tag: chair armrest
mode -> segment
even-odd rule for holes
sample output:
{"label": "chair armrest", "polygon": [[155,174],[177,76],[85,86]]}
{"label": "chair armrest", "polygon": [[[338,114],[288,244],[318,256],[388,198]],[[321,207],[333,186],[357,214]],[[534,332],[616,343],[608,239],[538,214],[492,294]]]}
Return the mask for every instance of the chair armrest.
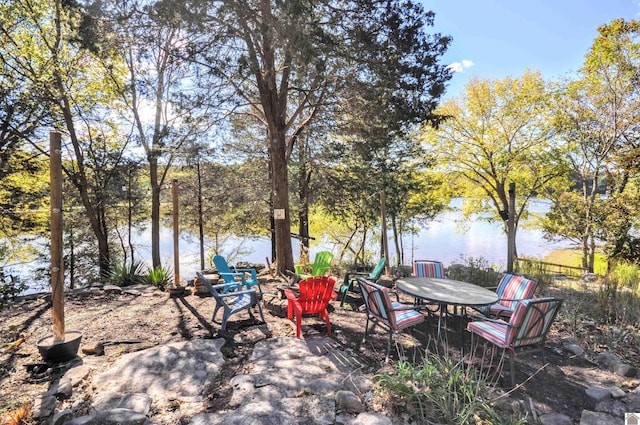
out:
{"label": "chair armrest", "polygon": [[399,294],[395,291],[388,291],[386,292],[390,295],[395,295],[396,299],[397,302],[401,301],[399,299]]}
{"label": "chair armrest", "polygon": [[253,280],[254,278],[254,281],[257,277],[257,273],[256,269],[252,268],[234,268],[234,270],[235,272],[250,273]]}
{"label": "chair armrest", "polygon": [[421,309],[416,306],[410,305],[403,305],[403,306],[395,308],[391,311],[400,311],[413,310],[417,310]]}
{"label": "chair armrest", "polygon": [[245,277],[244,273],[240,272],[219,272],[218,274],[221,276],[227,276],[240,277],[242,281],[242,284],[245,284]]}
{"label": "chair armrest", "polygon": [[[239,282],[235,284],[233,283],[228,283],[212,285],[211,286],[214,290],[223,289],[228,288],[226,289],[235,288],[240,288],[243,286],[241,282]],[[236,293],[238,292],[233,292]]]}
{"label": "chair armrest", "polygon": [[287,300],[296,301],[297,301],[297,299],[294,293],[291,289],[285,289],[284,293],[287,299]]}
{"label": "chair armrest", "polygon": [[257,292],[253,289],[249,290],[247,290],[231,292],[219,295],[222,297],[226,297],[237,296],[245,294],[255,294],[256,298],[257,296]]}
{"label": "chair armrest", "polygon": [[480,319],[477,321],[483,321],[501,324],[513,327],[513,325],[511,325],[507,322],[503,320],[499,319],[494,319],[486,317],[478,316],[474,316],[467,316],[473,319],[474,317],[478,317]]}

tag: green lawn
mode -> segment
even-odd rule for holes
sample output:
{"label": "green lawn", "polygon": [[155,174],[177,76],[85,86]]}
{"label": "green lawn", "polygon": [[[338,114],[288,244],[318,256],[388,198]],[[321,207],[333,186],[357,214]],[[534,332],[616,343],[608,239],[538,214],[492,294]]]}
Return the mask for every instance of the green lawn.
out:
{"label": "green lawn", "polygon": [[[581,267],[581,251],[576,249],[564,249],[562,250],[554,250],[541,260],[542,261],[570,266]],[[606,257],[601,253],[596,253],[594,268],[594,273],[603,275],[606,274],[607,266]]]}

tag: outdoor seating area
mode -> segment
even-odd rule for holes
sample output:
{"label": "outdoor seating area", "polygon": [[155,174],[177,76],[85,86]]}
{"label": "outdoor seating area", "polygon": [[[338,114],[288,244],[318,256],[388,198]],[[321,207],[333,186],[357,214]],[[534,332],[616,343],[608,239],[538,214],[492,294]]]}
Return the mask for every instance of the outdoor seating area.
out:
{"label": "outdoor seating area", "polygon": [[[327,276],[332,258],[331,252],[319,252],[311,266],[311,273],[318,276],[294,273],[280,295],[286,304],[286,317],[294,327],[296,339],[303,339],[310,328],[318,328],[305,318],[315,315],[322,323],[318,332],[333,336],[332,316],[339,310],[341,315],[349,315],[351,324],[362,334],[361,346],[381,350],[387,363],[393,356],[392,349],[395,337],[397,349],[402,343],[399,334],[411,335],[413,329],[421,328],[413,337],[417,342],[413,348],[424,350],[432,343],[464,352],[477,354],[479,341],[487,341],[486,347],[480,350],[483,357],[490,352],[492,360],[498,351],[510,354],[510,379],[515,380],[515,354],[542,348],[549,330],[562,303],[561,299],[534,297],[538,280],[513,273],[503,273],[495,287],[484,287],[468,282],[446,278],[446,270],[441,262],[433,260],[413,261],[413,276],[386,279],[384,285],[376,282],[385,274],[387,261],[383,256],[371,271],[346,271],[342,278]],[[235,269],[228,266],[223,256],[215,256],[213,260],[222,283],[214,285],[201,273],[197,272],[197,278],[203,282],[216,301],[213,319],[219,309],[224,309],[221,330],[225,330],[229,317],[242,310],[258,309],[264,322],[257,286],[262,295],[258,277],[254,269]],[[359,291],[359,297],[347,297],[347,293]],[[296,271],[302,272],[302,264]],[[468,314],[472,311],[483,314]]]}

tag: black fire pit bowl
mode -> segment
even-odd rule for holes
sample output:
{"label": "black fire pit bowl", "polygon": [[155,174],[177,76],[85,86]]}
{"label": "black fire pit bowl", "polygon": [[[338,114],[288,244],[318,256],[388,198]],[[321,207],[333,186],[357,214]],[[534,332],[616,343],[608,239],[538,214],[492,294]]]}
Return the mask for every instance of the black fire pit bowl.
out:
{"label": "black fire pit bowl", "polygon": [[82,336],[82,332],[78,331],[69,331],[65,333],[65,341],[54,343],[54,339],[52,335],[47,336],[39,340],[36,344],[43,361],[50,363],[61,363],[69,361],[76,357],[80,344]]}

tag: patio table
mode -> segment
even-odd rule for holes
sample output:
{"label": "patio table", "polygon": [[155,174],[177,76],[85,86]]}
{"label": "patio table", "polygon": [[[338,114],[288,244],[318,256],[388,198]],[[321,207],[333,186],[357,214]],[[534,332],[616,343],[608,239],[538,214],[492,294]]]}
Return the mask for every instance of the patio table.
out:
{"label": "patio table", "polygon": [[398,290],[413,297],[418,300],[423,300],[432,303],[437,304],[439,313],[437,335],[439,341],[443,322],[449,306],[457,307],[461,307],[463,317],[466,317],[466,307],[479,307],[495,304],[498,300],[498,296],[495,292],[477,285],[467,282],[450,279],[426,277],[407,277],[396,280],[396,286]]}

